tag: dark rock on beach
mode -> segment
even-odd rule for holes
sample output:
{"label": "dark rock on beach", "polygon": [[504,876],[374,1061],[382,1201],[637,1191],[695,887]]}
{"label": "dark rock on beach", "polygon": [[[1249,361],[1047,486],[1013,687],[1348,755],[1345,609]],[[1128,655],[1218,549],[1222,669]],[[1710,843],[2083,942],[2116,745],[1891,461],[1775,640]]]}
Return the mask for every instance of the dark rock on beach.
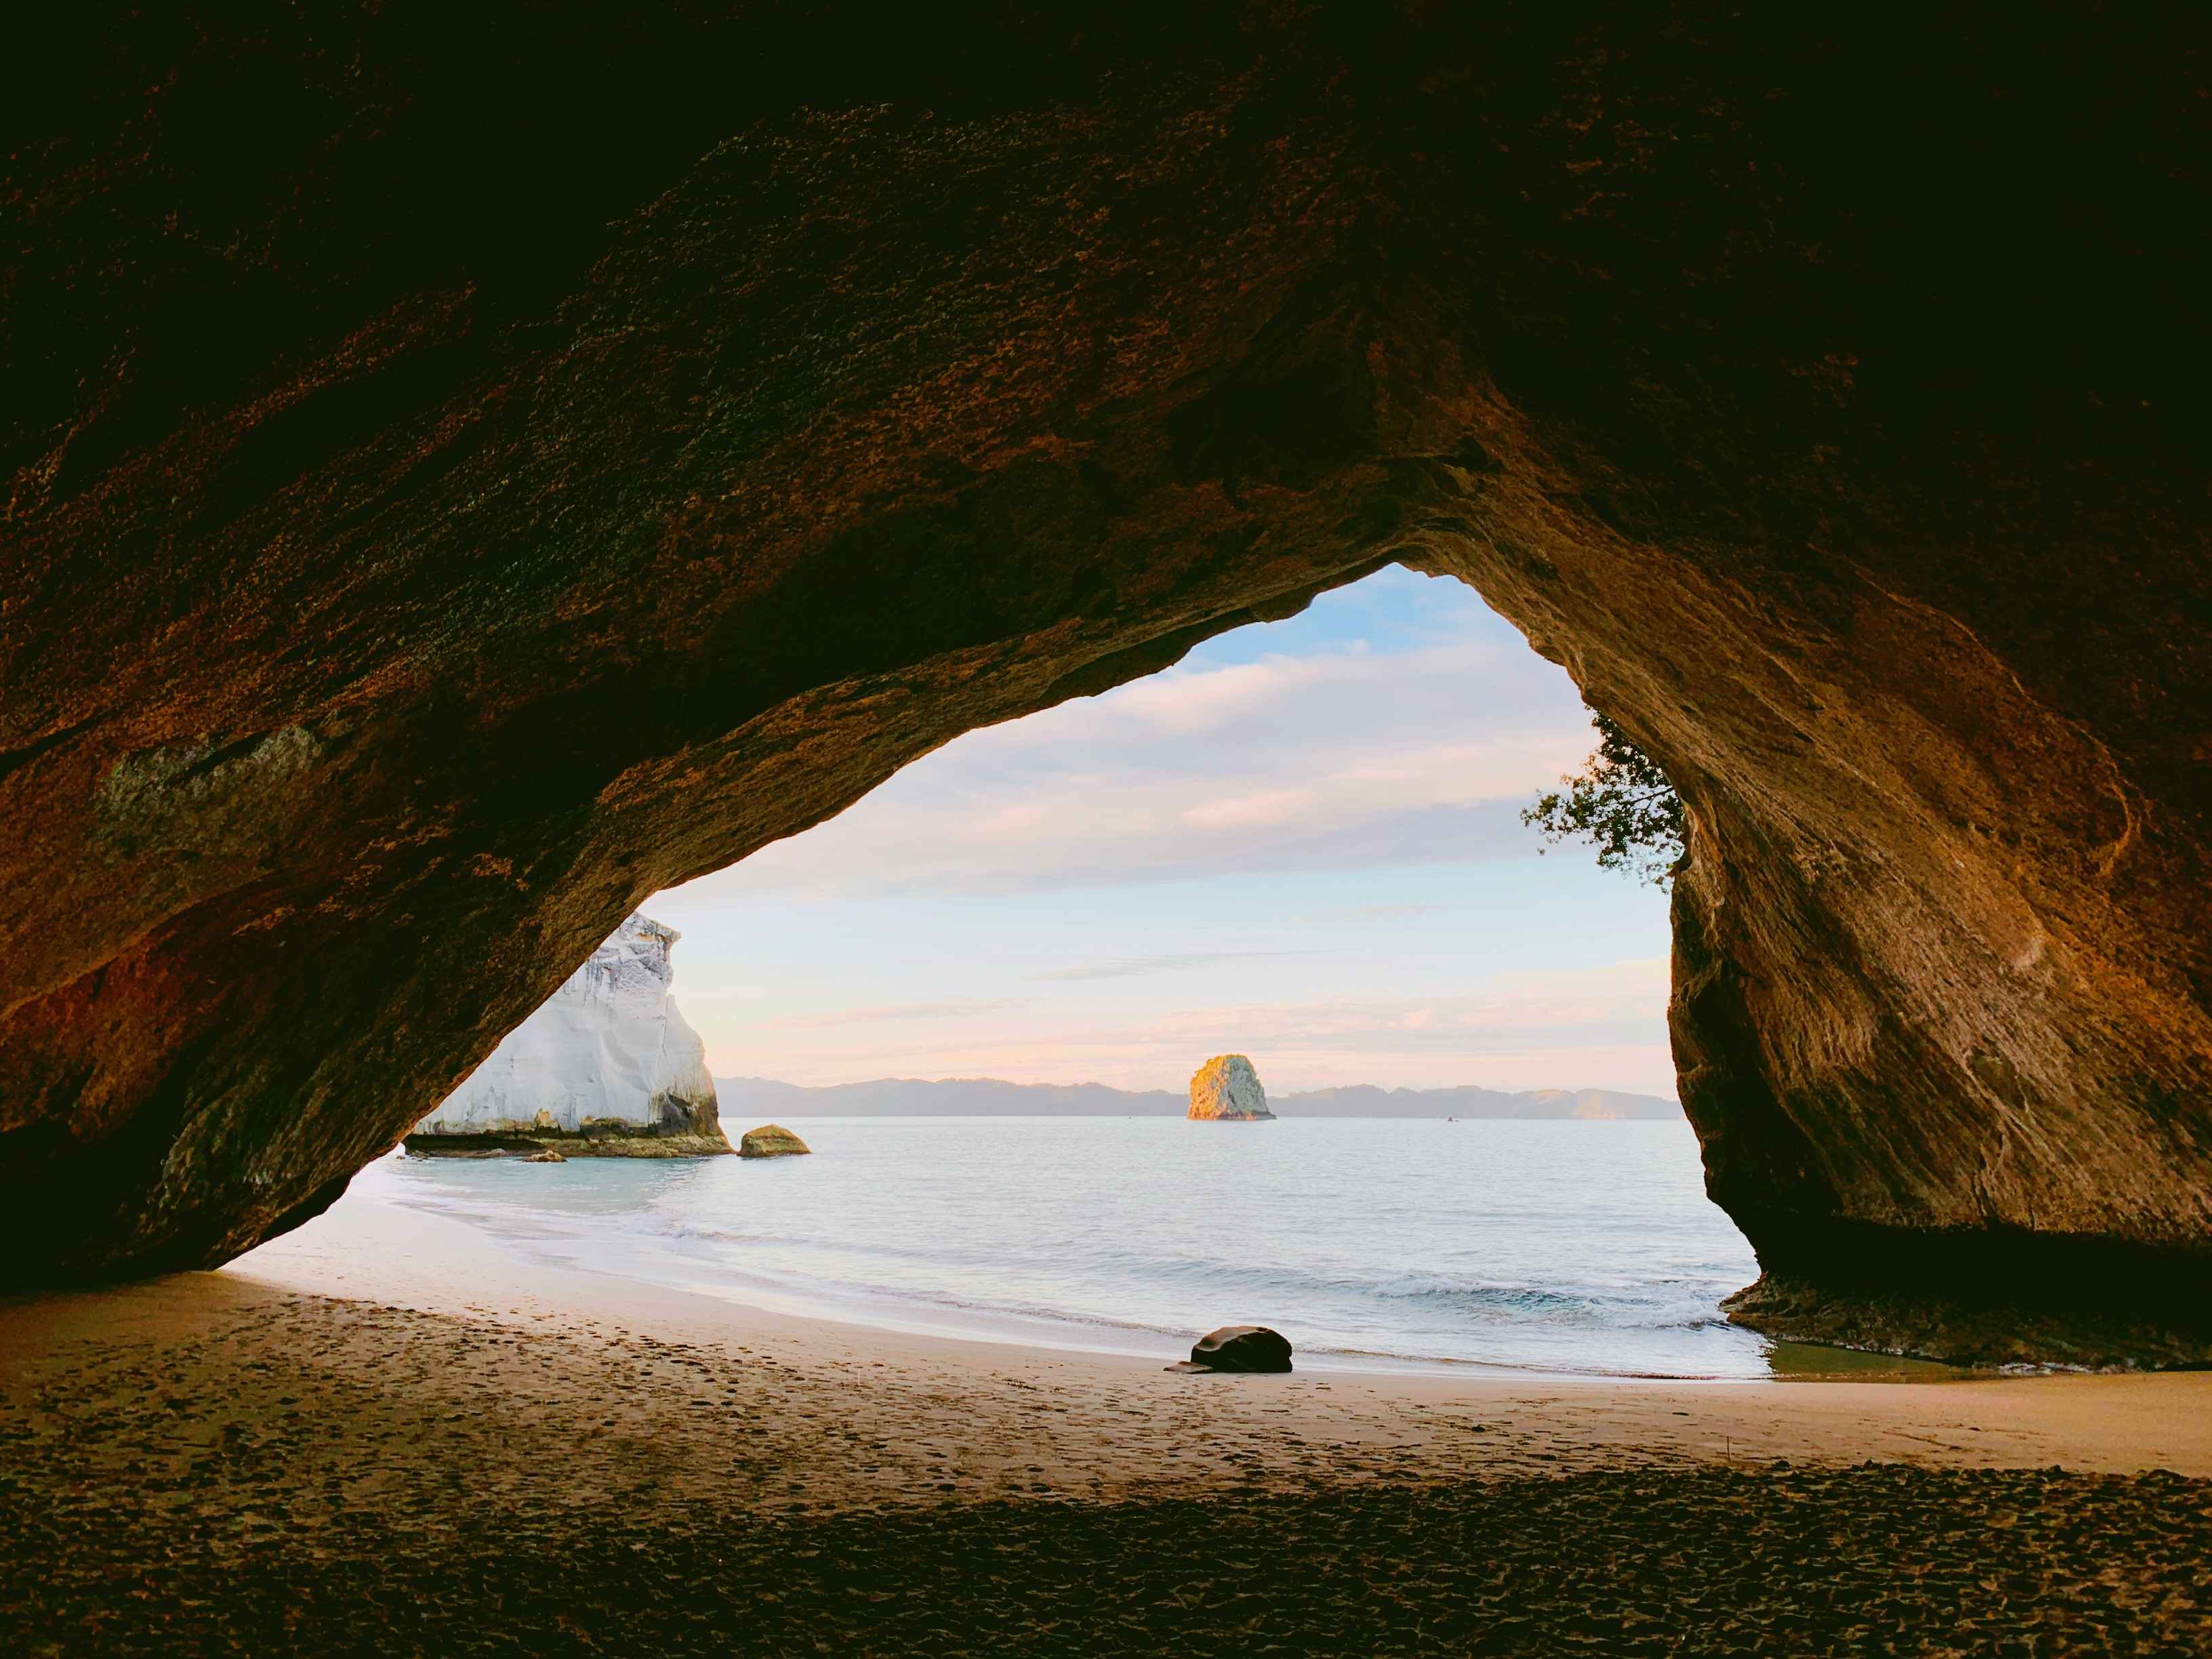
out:
{"label": "dark rock on beach", "polygon": [[1291,1343],[1276,1331],[1264,1327],[1240,1326],[1217,1328],[1194,1345],[1189,1360],[1167,1368],[1176,1370],[1256,1373],[1286,1373],[1292,1370]]}

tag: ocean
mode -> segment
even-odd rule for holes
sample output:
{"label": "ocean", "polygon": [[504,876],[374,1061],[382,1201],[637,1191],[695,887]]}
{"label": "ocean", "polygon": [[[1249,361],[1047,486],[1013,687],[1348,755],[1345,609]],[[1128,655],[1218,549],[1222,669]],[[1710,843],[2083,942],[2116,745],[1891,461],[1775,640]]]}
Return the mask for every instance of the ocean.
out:
{"label": "ocean", "polygon": [[1487,1368],[1526,1373],[1757,1378],[1780,1370],[1772,1344],[1723,1320],[1717,1303],[1757,1274],[1752,1250],[1726,1216],[1705,1200],[1692,1132],[1680,1122],[1285,1119],[1263,1123],[1192,1123],[1176,1118],[793,1119],[813,1156],[763,1161],[576,1159],[556,1166],[504,1160],[386,1158],[361,1173],[345,1202],[393,1202],[462,1220],[532,1258],[770,1309],[908,1331],[1176,1358],[1204,1331],[1225,1323],[1267,1323],[1290,1337],[1303,1368]]}

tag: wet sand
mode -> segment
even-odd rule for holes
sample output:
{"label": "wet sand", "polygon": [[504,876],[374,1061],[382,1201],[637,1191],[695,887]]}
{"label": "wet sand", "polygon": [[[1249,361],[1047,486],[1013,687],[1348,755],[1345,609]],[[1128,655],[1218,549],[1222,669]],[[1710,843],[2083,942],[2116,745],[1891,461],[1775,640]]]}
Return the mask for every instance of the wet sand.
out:
{"label": "wet sand", "polygon": [[0,1653],[1151,1651],[1181,1645],[1292,1652],[2212,1652],[2212,1375],[1689,1385],[1395,1374],[1221,1377],[1163,1373],[1153,1362],[914,1337],[759,1313],[701,1297],[535,1267],[453,1222],[383,1206],[344,1210],[221,1273],[0,1305]]}

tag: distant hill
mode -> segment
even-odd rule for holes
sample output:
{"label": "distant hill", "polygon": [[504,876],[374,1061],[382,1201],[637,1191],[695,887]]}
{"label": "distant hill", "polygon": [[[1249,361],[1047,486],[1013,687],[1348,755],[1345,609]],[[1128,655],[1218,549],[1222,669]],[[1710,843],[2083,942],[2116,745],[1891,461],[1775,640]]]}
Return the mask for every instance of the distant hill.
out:
{"label": "distant hill", "polygon": [[[990,1079],[931,1080],[889,1079],[816,1088],[755,1077],[715,1079],[722,1114],[730,1120],[837,1115],[1182,1115],[1188,1097],[1170,1091],[1127,1091],[1100,1085],[1021,1085]],[[1270,1097],[1278,1115],[1364,1118],[1483,1118],[1540,1120],[1674,1120],[1682,1116],[1677,1103],[1662,1097],[1604,1090],[1497,1091],[1470,1085],[1419,1091],[1358,1085]]]}

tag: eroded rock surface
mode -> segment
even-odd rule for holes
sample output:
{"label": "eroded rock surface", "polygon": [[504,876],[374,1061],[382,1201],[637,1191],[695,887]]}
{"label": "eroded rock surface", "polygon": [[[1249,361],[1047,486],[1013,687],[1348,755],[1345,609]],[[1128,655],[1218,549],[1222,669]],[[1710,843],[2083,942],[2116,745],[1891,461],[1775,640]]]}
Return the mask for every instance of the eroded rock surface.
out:
{"label": "eroded rock surface", "polygon": [[9,115],[0,428],[0,1261],[17,1283],[213,1263],[311,1214],[460,1080],[646,896],[812,824],[957,732],[1117,684],[1391,559],[1470,580],[1669,771],[1689,810],[1691,863],[1677,884],[1674,1042],[1711,1184],[1780,1283],[1822,1297],[2030,1303],[2095,1348],[2114,1311],[2198,1341],[2212,1306],[2212,883],[2207,880],[2212,586],[2198,427],[2206,323],[2191,281],[2206,152],[2199,25],[2179,12],[2070,21],[1947,9],[1899,39],[1875,16],[1686,7],[1603,21],[1468,10],[1114,9],[1072,33],[1062,8],[890,23],[833,8],[713,9],[667,0],[611,31],[581,9],[297,6],[250,33],[84,7]]}
{"label": "eroded rock surface", "polygon": [[640,913],[630,916],[450,1095],[416,1126],[405,1142],[410,1152],[428,1154],[484,1146],[557,1146],[574,1155],[686,1156],[727,1154],[731,1150],[720,1126],[717,1091],[706,1065],[703,1043],[675,1005],[672,951],[680,934]]}
{"label": "eroded rock surface", "polygon": [[1209,1059],[1190,1079],[1187,1117],[1191,1120],[1226,1121],[1272,1120],[1274,1115],[1267,1107],[1264,1090],[1250,1060],[1243,1054],[1224,1054]]}
{"label": "eroded rock surface", "polygon": [[796,1134],[782,1126],[771,1123],[746,1131],[741,1136],[738,1151],[740,1157],[756,1159],[811,1154],[811,1148]]}

